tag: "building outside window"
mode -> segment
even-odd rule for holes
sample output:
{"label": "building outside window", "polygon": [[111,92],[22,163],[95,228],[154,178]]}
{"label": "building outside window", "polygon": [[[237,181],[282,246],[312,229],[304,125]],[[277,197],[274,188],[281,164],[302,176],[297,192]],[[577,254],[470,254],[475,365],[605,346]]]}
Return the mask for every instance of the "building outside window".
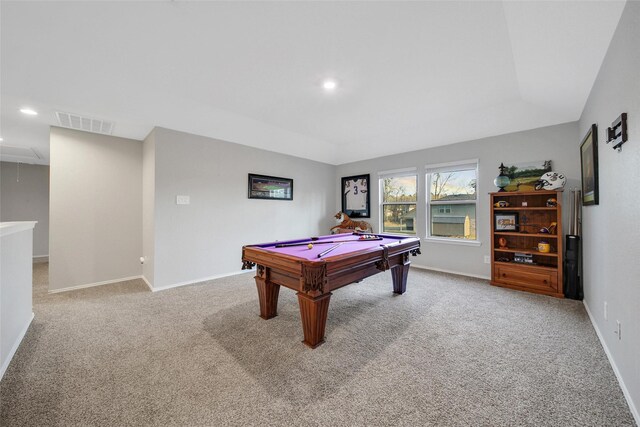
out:
{"label": "building outside window", "polygon": [[476,223],[477,201],[477,174],[478,164],[477,160],[435,165],[426,166],[426,180],[428,192],[427,197],[427,238],[464,241],[477,241]]}
{"label": "building outside window", "polygon": [[381,215],[381,225],[380,229],[384,232],[399,234],[416,234],[415,222],[416,218],[417,184],[416,168],[406,170],[392,171],[380,173]]}

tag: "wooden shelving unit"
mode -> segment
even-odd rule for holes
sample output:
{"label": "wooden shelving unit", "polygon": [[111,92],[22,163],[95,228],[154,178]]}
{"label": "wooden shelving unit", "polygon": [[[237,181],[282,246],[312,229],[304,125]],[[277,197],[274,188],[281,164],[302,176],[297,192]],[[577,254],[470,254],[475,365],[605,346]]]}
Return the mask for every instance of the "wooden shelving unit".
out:
{"label": "wooden shelving unit", "polygon": [[[491,261],[491,284],[493,285],[563,298],[563,250],[562,213],[562,192],[550,191],[533,191],[531,192],[499,192],[491,193],[491,240],[492,246]],[[518,228],[514,231],[496,231],[495,214],[518,213]],[[532,255],[533,264],[515,262],[515,254]],[[551,247],[551,252],[541,252],[536,248],[541,241],[547,241]],[[553,234],[539,232],[544,227],[548,228],[553,221],[557,224]],[[547,200],[556,198],[556,206],[547,206]],[[494,207],[500,201],[509,203],[508,207]],[[506,239],[506,247],[501,248],[499,244],[500,237]]]}
{"label": "wooden shelving unit", "polygon": [[497,252],[518,253],[530,254],[534,254],[538,256],[553,257],[557,257],[558,255],[559,254],[551,252],[547,253],[540,253],[539,251],[535,251],[527,249],[505,249],[495,248],[496,253]]}

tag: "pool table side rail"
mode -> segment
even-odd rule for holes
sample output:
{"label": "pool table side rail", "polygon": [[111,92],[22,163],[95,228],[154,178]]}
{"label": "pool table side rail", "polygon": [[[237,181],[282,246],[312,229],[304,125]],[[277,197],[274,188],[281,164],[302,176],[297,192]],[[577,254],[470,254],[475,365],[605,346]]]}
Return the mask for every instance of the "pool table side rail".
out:
{"label": "pool table side rail", "polygon": [[[327,266],[327,283],[325,292],[330,291],[371,276],[408,262],[409,253],[420,248],[420,243],[418,238],[406,238],[401,241],[389,244],[363,250],[356,253],[338,255],[326,261],[331,261]],[[386,249],[386,261],[384,258],[384,253]]]}
{"label": "pool table side rail", "polygon": [[303,260],[300,258],[295,256],[279,253],[275,253],[262,248],[258,246],[244,246],[242,249],[243,270],[247,262],[271,268],[276,268],[290,272],[294,274],[301,272],[301,264]]}
{"label": "pool table side rail", "polygon": [[[256,245],[243,246],[243,263],[254,263],[269,270],[269,281],[300,292],[318,291],[326,293],[352,283],[407,262],[409,253],[420,248],[419,238],[409,237],[390,244],[371,247],[349,253],[326,257],[318,260],[308,260],[293,256],[280,253],[275,253]],[[316,283],[309,283],[309,275],[313,276],[322,275],[322,282],[319,287]],[[384,258],[385,249],[387,253],[386,262]],[[397,236],[386,236],[396,238]]]}

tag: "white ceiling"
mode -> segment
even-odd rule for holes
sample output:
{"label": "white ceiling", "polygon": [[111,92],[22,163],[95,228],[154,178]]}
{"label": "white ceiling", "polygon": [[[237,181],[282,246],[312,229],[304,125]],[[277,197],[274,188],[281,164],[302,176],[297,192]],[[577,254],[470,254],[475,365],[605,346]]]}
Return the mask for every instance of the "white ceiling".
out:
{"label": "white ceiling", "polygon": [[[0,4],[1,34],[1,134],[5,145],[35,149],[44,158],[33,163],[49,163],[49,125],[56,125],[56,110],[114,122],[114,135],[142,140],[155,125],[334,164],[342,163],[578,120],[624,7],[624,1],[560,1],[296,2],[4,2]],[[334,94],[324,93],[320,83],[329,76],[340,84]],[[25,105],[40,111],[37,117],[26,116],[17,111]]]}

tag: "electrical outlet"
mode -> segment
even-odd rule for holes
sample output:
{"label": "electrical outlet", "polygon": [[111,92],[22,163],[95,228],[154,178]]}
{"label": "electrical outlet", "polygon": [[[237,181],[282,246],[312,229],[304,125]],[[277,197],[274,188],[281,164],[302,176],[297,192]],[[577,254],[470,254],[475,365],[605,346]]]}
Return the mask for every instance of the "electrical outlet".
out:
{"label": "electrical outlet", "polygon": [[484,256],[484,263],[486,264],[490,264],[490,256]]}
{"label": "electrical outlet", "polygon": [[190,196],[186,195],[177,195],[176,198],[176,204],[179,205],[189,205],[190,203]]}
{"label": "electrical outlet", "polygon": [[608,320],[608,304],[605,300],[604,305],[604,319],[605,321]]}
{"label": "electrical outlet", "polygon": [[617,330],[614,332],[618,335],[618,339],[621,340],[621,324],[619,320],[616,320],[617,326]]}

